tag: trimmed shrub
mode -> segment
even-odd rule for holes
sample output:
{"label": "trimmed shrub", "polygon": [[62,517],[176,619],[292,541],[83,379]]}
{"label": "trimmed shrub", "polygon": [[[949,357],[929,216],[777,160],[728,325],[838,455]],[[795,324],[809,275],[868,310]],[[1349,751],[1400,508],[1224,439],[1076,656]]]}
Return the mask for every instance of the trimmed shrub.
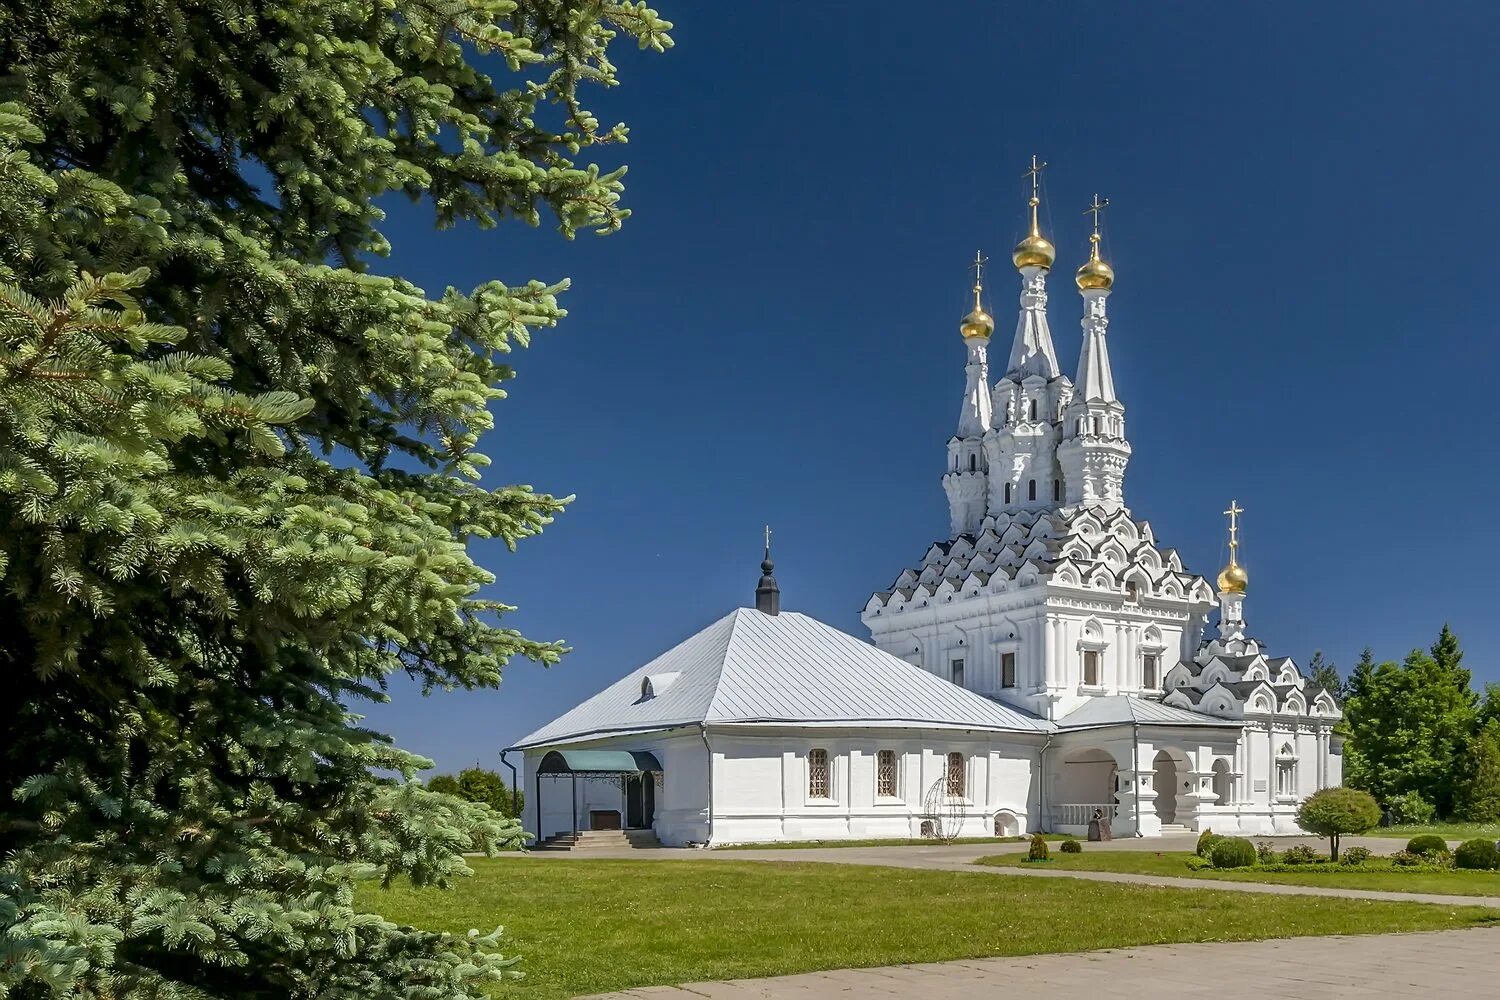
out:
{"label": "trimmed shrub", "polygon": [[1355,846],[1347,849],[1341,856],[1339,863],[1348,866],[1360,866],[1370,859],[1372,852],[1367,848]]}
{"label": "trimmed shrub", "polygon": [[1196,842],[1196,854],[1200,857],[1209,858],[1213,845],[1224,838],[1220,835],[1214,834],[1211,829],[1205,829]]}
{"label": "trimmed shrub", "polygon": [[1394,823],[1402,825],[1424,825],[1432,823],[1436,818],[1436,807],[1425,799],[1420,793],[1413,791],[1391,797],[1386,803]]}
{"label": "trimmed shrub", "polygon": [[1277,852],[1275,847],[1271,842],[1261,841],[1256,844],[1256,847],[1259,863],[1263,865],[1276,863],[1277,859]]}
{"label": "trimmed shrub", "polygon": [[1061,853],[1074,854],[1082,853],[1082,845],[1077,839],[1069,839],[1062,842],[1060,846]]}
{"label": "trimmed shrub", "polygon": [[1281,863],[1289,865],[1293,865],[1317,863],[1326,859],[1308,845],[1296,845],[1285,850],[1281,856]]}
{"label": "trimmed shrub", "polygon": [[1210,861],[1215,869],[1251,867],[1256,864],[1257,856],[1255,845],[1246,838],[1236,837],[1223,837],[1213,844],[1210,854]]}
{"label": "trimmed shrub", "polygon": [[1450,852],[1444,837],[1434,834],[1424,834],[1412,838],[1408,841],[1405,850],[1410,853],[1425,857],[1447,857]]}
{"label": "trimmed shrub", "polygon": [[1193,855],[1186,857],[1185,863],[1189,871],[1197,871],[1213,867],[1211,863],[1206,859]]}
{"label": "trimmed shrub", "polygon": [[1040,833],[1032,836],[1028,852],[1028,860],[1036,862],[1049,860],[1049,849],[1046,841]]}
{"label": "trimmed shrub", "polygon": [[1304,830],[1328,839],[1332,861],[1338,859],[1340,840],[1343,835],[1364,833],[1378,824],[1381,818],[1380,808],[1373,796],[1362,790],[1346,787],[1329,787],[1315,792],[1303,801],[1297,812],[1297,824]]}
{"label": "trimmed shrub", "polygon": [[1458,868],[1472,870],[1493,870],[1500,869],[1500,854],[1494,842],[1484,839],[1474,839],[1462,843],[1454,853],[1454,865]]}
{"label": "trimmed shrub", "polygon": [[1428,860],[1420,855],[1414,854],[1407,850],[1403,850],[1393,853],[1390,857],[1391,862],[1398,867],[1410,867],[1429,864]]}

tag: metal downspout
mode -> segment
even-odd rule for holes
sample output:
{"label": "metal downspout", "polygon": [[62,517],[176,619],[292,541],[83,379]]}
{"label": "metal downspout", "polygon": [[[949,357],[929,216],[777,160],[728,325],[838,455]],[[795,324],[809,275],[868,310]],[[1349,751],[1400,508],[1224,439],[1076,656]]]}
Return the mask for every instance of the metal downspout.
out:
{"label": "metal downspout", "polygon": [[511,785],[513,796],[512,809],[514,817],[525,824],[520,814],[520,792],[517,768],[507,760],[506,755],[516,748],[510,747],[500,751],[499,756],[502,764],[510,770],[512,777]]}
{"label": "metal downspout", "polygon": [[708,739],[706,724],[700,722],[700,735],[707,754],[708,799],[706,812],[708,824],[708,831],[704,846],[709,849],[712,845],[713,831],[714,789],[713,784],[713,752]]}
{"label": "metal downspout", "polygon": [[1048,732],[1039,756],[1039,810],[1040,814],[1038,828],[1041,829],[1044,824],[1050,826],[1048,819],[1046,788],[1046,757],[1054,736],[1054,732]]}
{"label": "metal downspout", "polygon": [[1140,762],[1139,749],[1139,722],[1134,722],[1133,727],[1133,765],[1134,779],[1133,783],[1134,797],[1134,818],[1135,836],[1139,838],[1144,837],[1139,825],[1140,814],[1139,799],[1140,770],[1139,766]]}

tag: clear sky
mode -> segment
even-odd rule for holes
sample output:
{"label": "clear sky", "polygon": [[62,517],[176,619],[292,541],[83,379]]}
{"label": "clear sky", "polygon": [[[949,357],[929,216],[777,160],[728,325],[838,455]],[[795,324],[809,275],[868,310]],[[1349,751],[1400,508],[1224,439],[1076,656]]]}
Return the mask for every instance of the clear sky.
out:
{"label": "clear sky", "polygon": [[521,481],[578,500],[547,532],[510,555],[499,544],[474,546],[524,633],[574,647],[558,668],[514,662],[499,691],[421,694],[402,680],[369,719],[446,768],[495,763],[497,751],[736,606],[752,603],[763,523],[772,524],[783,604],[862,637],[859,609],[948,529],[940,477],[963,386],[966,265],[978,247],[992,258],[988,294],[1003,363],[1020,290],[1008,251],[1023,231],[1024,165],[1033,151],[1046,160],[1044,227],[1060,250],[1051,285],[1051,328],[1066,372],[1076,368],[1081,304],[1070,275],[1087,254],[1085,205],[1095,191],[1110,199],[1104,248],[1117,273],[1109,345],[1133,447],[1126,501],[1195,572],[1212,577],[1225,557],[1223,510],[1232,496],[1243,505],[1251,632],[1304,664],[1317,647],[1347,668],[1364,646],[1396,659],[1451,621],[1480,680],[1500,680],[1497,489],[1495,280],[1500,223],[1494,5],[1486,3],[1029,4],[993,3],[658,3],[678,43],[666,56],[621,51],[622,85],[592,102],[602,121],[629,121],[630,145],[604,151],[630,164],[626,201],[635,213],[618,235],[564,241],[549,226],[434,232],[430,211],[392,204],[393,267],[427,288],[572,277],[567,320],[523,351],[488,447],[491,485]]}

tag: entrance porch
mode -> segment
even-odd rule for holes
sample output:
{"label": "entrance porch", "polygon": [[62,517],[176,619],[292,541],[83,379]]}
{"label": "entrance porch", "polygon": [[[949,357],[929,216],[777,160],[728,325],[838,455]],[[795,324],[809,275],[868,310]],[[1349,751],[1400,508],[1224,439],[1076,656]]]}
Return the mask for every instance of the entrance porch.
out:
{"label": "entrance porch", "polygon": [[560,847],[597,841],[643,844],[646,838],[654,839],[657,784],[663,768],[650,751],[598,750],[553,750],[544,755],[535,770],[534,791],[537,840],[544,846]]}

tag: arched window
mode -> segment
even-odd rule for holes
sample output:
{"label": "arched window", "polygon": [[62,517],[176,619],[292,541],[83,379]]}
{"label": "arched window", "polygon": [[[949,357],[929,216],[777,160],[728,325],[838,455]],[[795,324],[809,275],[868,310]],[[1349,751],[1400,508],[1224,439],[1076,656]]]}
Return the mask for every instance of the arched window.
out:
{"label": "arched window", "polygon": [[1031,421],[1037,421],[1037,401],[1033,399],[1030,400],[1028,414]]}
{"label": "arched window", "polygon": [[963,754],[958,752],[950,752],[947,756],[946,779],[946,791],[949,796],[962,797],[966,796],[965,765],[965,759]]}
{"label": "arched window", "polygon": [[897,760],[895,750],[880,750],[877,754],[877,796],[887,798],[893,798],[897,796]]}
{"label": "arched window", "polygon": [[830,798],[830,779],[828,754],[826,749],[816,748],[810,750],[808,754],[808,794],[809,798],[824,799]]}
{"label": "arched window", "polygon": [[1291,798],[1297,796],[1297,763],[1292,746],[1284,743],[1278,753],[1276,783],[1276,793],[1279,798]]}
{"label": "arched window", "polygon": [[1157,688],[1159,683],[1159,654],[1153,653],[1148,653],[1143,656],[1142,666],[1143,672],[1142,687],[1149,690]]}
{"label": "arched window", "polygon": [[1028,499],[1032,501],[1036,501],[1036,481],[1033,479],[1029,481],[1028,495]]}
{"label": "arched window", "polygon": [[1126,600],[1131,603],[1138,603],[1139,599],[1139,588],[1136,581],[1132,580],[1125,583],[1125,592]]}
{"label": "arched window", "polygon": [[972,453],[969,457],[969,471],[976,471],[977,467],[977,456]]}
{"label": "arched window", "polygon": [[1059,502],[1062,498],[1062,484],[1060,479],[1054,479],[1053,484],[1053,502]]}
{"label": "arched window", "polygon": [[1091,419],[1091,432],[1096,435],[1099,433],[1099,420],[1096,416]]}
{"label": "arched window", "polygon": [[1083,657],[1083,682],[1085,686],[1094,687],[1099,686],[1100,668],[1100,652],[1096,650],[1085,650]]}
{"label": "arched window", "polygon": [[1006,482],[1004,489],[1004,502],[1008,505],[1012,503],[1012,484]]}

